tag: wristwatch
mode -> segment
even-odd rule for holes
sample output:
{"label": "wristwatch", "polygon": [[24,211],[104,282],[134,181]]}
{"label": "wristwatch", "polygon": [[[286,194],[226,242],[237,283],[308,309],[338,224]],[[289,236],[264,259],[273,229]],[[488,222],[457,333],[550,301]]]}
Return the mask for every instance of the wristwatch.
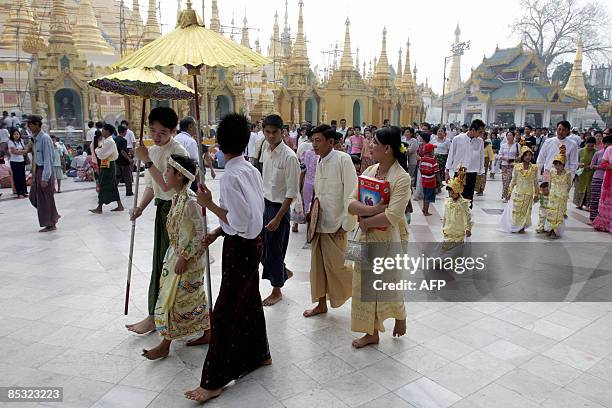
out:
{"label": "wristwatch", "polygon": [[154,163],[151,161],[149,161],[145,163],[145,169],[148,169],[153,166]]}

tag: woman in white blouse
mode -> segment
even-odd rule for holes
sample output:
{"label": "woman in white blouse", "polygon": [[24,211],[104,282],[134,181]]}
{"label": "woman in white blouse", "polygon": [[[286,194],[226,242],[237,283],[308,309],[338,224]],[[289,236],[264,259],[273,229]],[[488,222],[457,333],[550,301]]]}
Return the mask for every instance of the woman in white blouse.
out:
{"label": "woman in white blouse", "polygon": [[501,145],[499,155],[501,161],[502,181],[502,198],[503,202],[508,202],[511,193],[509,188],[511,183],[514,163],[519,152],[519,148],[518,143],[515,142],[515,136],[513,131],[509,131],[506,135],[506,140]]}
{"label": "woman in white blouse", "polygon": [[15,191],[19,199],[28,197],[25,169],[26,164],[24,155],[27,155],[27,146],[24,142],[18,129],[13,129],[8,142],[8,148],[10,155],[10,163]]}

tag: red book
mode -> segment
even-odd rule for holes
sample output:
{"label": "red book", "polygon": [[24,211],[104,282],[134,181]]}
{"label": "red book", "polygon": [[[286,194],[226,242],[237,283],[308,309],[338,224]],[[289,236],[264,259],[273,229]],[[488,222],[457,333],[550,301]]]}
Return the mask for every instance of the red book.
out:
{"label": "red book", "polygon": [[[385,180],[381,180],[371,177],[361,175],[358,178],[358,200],[363,203],[369,206],[374,206],[381,202],[387,204],[389,203],[390,195],[390,186],[389,182]],[[377,228],[378,229],[386,231],[387,227]]]}

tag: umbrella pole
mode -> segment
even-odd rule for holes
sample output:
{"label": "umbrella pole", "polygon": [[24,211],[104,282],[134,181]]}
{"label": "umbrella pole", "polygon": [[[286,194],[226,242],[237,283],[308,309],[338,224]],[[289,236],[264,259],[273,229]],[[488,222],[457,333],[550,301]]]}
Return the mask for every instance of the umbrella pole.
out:
{"label": "umbrella pole", "polygon": [[[202,136],[200,118],[200,108],[198,86],[197,76],[200,69],[190,68],[189,73],[193,76],[193,80],[195,95],[195,112],[198,132],[197,136],[199,172],[200,178],[200,182],[203,186],[205,183],[205,164],[203,158]],[[206,283],[206,287],[209,311],[212,312],[213,308],[212,287],[211,282],[210,263],[209,250],[207,247],[204,252]],[[208,234],[208,229],[206,212],[206,208],[202,206],[202,215],[205,233]],[[206,69],[204,66],[204,84],[206,84]],[[207,121],[207,111],[204,116]]]}
{"label": "umbrella pole", "polygon": [[[124,311],[124,315],[128,315],[128,311],[130,288],[132,270],[134,243],[135,239],[136,219],[132,220],[129,256],[129,260],[126,287]],[[134,199],[133,208],[136,208],[138,204],[139,190],[140,169],[141,161],[137,159],[136,172],[136,177],[134,193]],[[142,97],[142,106],[140,130],[139,144],[140,146],[143,142],[145,114],[146,102],[146,98]]]}

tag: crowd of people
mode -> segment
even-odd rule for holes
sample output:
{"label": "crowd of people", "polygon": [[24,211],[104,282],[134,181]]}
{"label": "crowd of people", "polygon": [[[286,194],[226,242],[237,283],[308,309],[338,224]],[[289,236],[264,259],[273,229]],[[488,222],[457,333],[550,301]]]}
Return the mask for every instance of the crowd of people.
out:
{"label": "crowd of people", "polygon": [[[298,230],[300,224],[308,224],[311,243],[310,287],[313,306],[302,313],[305,318],[316,317],[351,300],[351,329],[363,336],[351,342],[355,349],[378,343],[386,319],[394,319],[393,337],[406,334],[406,311],[402,301],[365,301],[362,292],[362,262],[348,259],[349,234],[354,242],[408,244],[413,200],[422,202],[423,216],[432,216],[431,205],[442,194],[444,203],[442,230],[444,245],[461,243],[471,236],[474,195],[483,195],[487,179],[501,173],[503,187],[500,199],[506,204],[498,229],[510,233],[524,233],[531,224],[533,203],[539,203],[537,233],[546,233],[552,240],[562,235],[572,186],[574,206],[590,212],[590,221],[595,229],[612,233],[612,130],[580,132],[564,120],[553,130],[528,127],[489,128],[480,119],[459,127],[432,126],[428,123],[402,128],[390,124],[347,127],[345,120],[318,125],[286,126],[280,116],[272,114],[252,125],[242,114],[225,115],[215,130],[217,152],[206,151],[203,158],[210,170],[222,158],[224,170],[218,199],[207,186],[197,184],[198,161],[197,126],[193,117],[179,118],[171,108],[157,107],[148,116],[150,147],[138,143],[126,122],[116,129],[112,124],[91,123],[84,146],[70,160],[81,170],[90,167],[97,182],[98,206],[90,212],[100,214],[104,204],[118,203],[112,211],[124,211],[117,184],[124,180],[127,196],[131,196],[135,157],[145,165],[145,188],[136,206],[130,210],[130,220],[138,219],[152,202],[155,206],[154,245],[148,296],[148,316],[126,328],[138,335],[156,331],[162,336],[158,346],[143,351],[143,357],[154,360],[168,356],[172,340],[195,336],[187,346],[209,344],[199,387],[185,393],[190,400],[205,401],[220,395],[228,383],[272,361],[268,344],[263,309],[281,301],[283,288],[294,273],[284,264],[291,232]],[[37,209],[42,231],[55,230],[59,217],[53,197],[63,163],[55,155],[57,143],[41,129],[43,119],[34,115],[27,117],[28,143],[20,142],[19,132],[10,133],[11,168],[22,169],[24,164],[13,166],[12,160],[32,156],[33,175],[29,197]],[[221,287],[211,314],[204,290],[203,254],[218,238],[223,238]],[[375,204],[360,199],[359,182],[365,178],[387,185],[389,197]],[[215,214],[221,225],[213,231],[203,231],[202,207]],[[263,301],[259,291],[259,264],[263,278],[270,282],[271,292]],[[15,190],[26,196],[24,179],[13,174]]]}

